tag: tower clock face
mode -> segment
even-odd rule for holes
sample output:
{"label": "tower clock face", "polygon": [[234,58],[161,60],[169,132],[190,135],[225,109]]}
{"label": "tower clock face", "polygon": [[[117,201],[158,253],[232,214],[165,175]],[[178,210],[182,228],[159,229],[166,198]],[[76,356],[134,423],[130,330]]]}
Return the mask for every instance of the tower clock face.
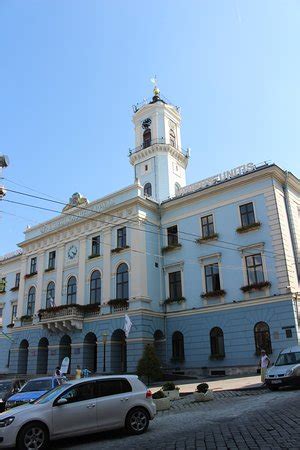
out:
{"label": "tower clock face", "polygon": [[67,252],[67,256],[69,260],[73,260],[76,256],[78,252],[78,251],[77,247],[75,245],[71,245],[68,250]]}
{"label": "tower clock face", "polygon": [[149,128],[152,122],[150,118],[145,119],[142,123],[142,128],[145,129]]}

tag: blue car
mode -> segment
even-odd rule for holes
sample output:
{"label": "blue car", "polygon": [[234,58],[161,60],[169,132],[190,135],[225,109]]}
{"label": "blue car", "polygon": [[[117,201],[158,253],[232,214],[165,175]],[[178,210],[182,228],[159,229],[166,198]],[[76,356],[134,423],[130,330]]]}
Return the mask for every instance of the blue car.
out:
{"label": "blue car", "polygon": [[5,407],[6,410],[29,402],[38,398],[48,391],[49,391],[60,384],[62,384],[62,379],[55,377],[44,377],[42,378],[38,378],[30,380],[26,383],[24,385],[19,391],[19,392],[13,395],[7,399]]}

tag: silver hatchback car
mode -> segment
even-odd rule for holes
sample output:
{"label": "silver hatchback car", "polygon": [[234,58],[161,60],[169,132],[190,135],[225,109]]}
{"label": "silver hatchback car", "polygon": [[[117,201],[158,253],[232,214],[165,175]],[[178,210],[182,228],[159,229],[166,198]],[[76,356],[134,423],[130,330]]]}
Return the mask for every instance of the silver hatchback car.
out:
{"label": "silver hatchback car", "polygon": [[152,394],[140,380],[134,375],[122,376],[103,376],[87,378],[68,382],[53,389],[32,403],[17,407],[0,414],[0,448],[17,446],[19,450],[32,449],[44,450],[48,448],[50,440],[93,433],[125,427],[132,434],[140,434],[146,431],[149,424],[149,420],[153,419],[156,413],[156,406],[152,399]]}

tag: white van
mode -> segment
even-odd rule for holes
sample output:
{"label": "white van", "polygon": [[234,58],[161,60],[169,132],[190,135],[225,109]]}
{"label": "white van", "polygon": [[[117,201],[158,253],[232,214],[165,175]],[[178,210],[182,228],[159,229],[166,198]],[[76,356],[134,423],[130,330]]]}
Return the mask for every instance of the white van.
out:
{"label": "white van", "polygon": [[283,386],[300,386],[300,346],[295,346],[284,349],[280,352],[274,365],[267,370],[266,378],[265,380],[266,384],[270,390],[276,390]]}

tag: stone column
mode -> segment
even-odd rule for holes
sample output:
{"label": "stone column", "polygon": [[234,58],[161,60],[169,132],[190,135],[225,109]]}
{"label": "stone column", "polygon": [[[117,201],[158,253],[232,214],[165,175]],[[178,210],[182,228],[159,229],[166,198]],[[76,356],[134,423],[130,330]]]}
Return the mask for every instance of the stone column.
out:
{"label": "stone column", "polygon": [[85,237],[80,239],[79,244],[79,264],[78,275],[77,296],[77,303],[83,305],[85,304],[85,277],[86,255],[86,239]]}
{"label": "stone column", "polygon": [[55,302],[56,306],[58,306],[62,304],[62,297],[63,277],[64,257],[64,252],[65,250],[64,245],[57,247],[56,260],[56,276],[55,297]]}
{"label": "stone column", "polygon": [[28,257],[24,256],[21,258],[21,262],[20,281],[18,295],[17,318],[20,318],[23,314],[24,316],[24,305],[25,285],[25,277],[27,269],[27,258]]}
{"label": "stone column", "polygon": [[44,266],[44,255],[45,254],[41,253],[37,255],[37,272],[38,270],[37,278],[36,295],[35,304],[35,309],[34,313],[36,314],[41,308],[42,302],[43,282]]}

